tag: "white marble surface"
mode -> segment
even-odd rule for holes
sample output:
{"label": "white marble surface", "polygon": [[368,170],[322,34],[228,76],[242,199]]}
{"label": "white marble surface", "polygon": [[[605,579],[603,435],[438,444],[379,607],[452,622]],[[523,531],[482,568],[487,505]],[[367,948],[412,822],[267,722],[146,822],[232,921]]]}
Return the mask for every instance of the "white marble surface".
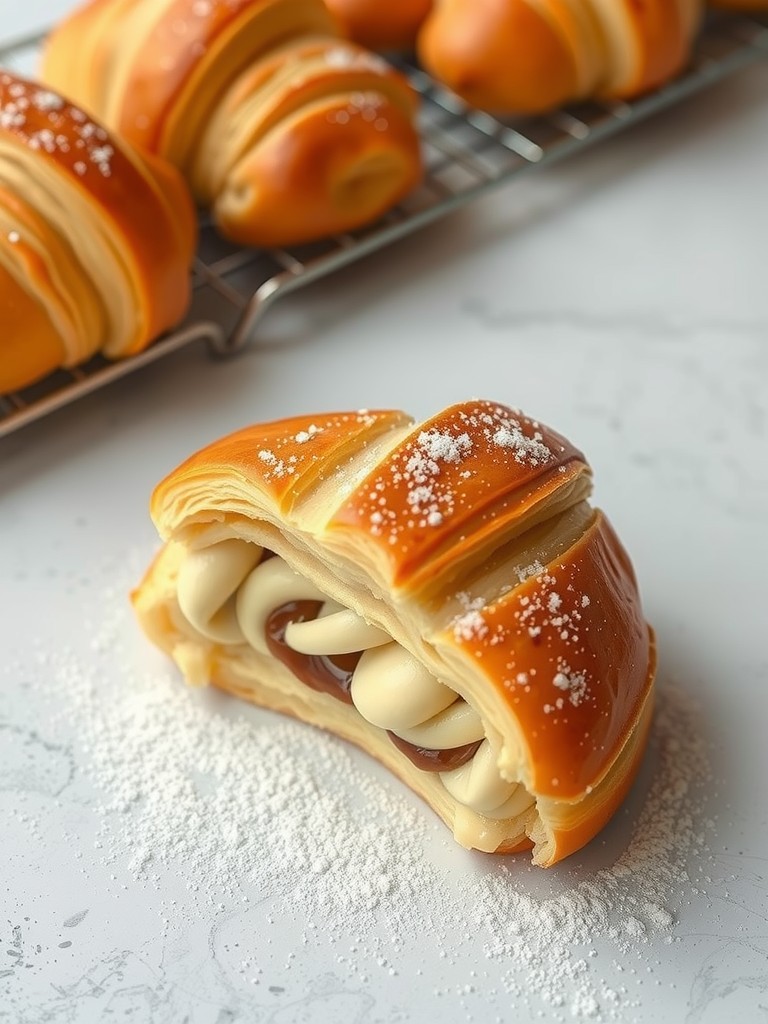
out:
{"label": "white marble surface", "polygon": [[[261,344],[230,364],[211,363],[201,349],[185,351],[8,439],[0,447],[0,642],[5,662],[0,682],[0,936],[0,1021],[76,1023],[116,1019],[159,1022],[333,1021],[570,1019],[570,1012],[504,992],[499,983],[504,965],[484,958],[481,944],[404,940],[383,968],[364,945],[355,956],[319,936],[308,952],[296,921],[187,909],[184,929],[161,927],[162,902],[171,895],[133,878],[126,862],[107,868],[93,843],[96,815],[88,752],[78,746],[77,722],[52,725],[47,687],[58,655],[104,674],[105,694],[117,679],[109,652],[91,650],[92,632],[110,625],[115,654],[139,672],[156,672],[158,662],[126,615],[124,593],[104,587],[129,581],[156,547],[146,508],[152,484],[192,449],[241,424],[300,412],[391,405],[423,416],[462,396],[486,396],[520,406],[566,433],[589,454],[596,475],[596,496],[620,530],[639,572],[648,616],[659,630],[662,686],[674,686],[696,698],[714,775],[706,805],[709,884],[703,892],[694,881],[668,896],[677,909],[672,935],[650,935],[634,955],[625,1020],[762,1021],[768,1008],[768,745],[765,740],[768,679],[765,523],[768,519],[768,292],[765,269],[768,262],[768,66],[757,68],[568,164],[505,190],[275,309],[265,323]],[[428,853],[461,895],[461,880],[493,869],[433,834]],[[7,37],[45,22],[68,3],[41,0],[19,7],[3,0],[1,30]],[[220,935],[238,938],[266,971],[260,989],[224,964]],[[625,830],[616,828],[578,860],[581,876],[621,847]],[[621,959],[604,943],[599,950],[601,977],[620,986]],[[510,878],[522,890],[543,884],[513,862]],[[630,816],[642,812],[643,786],[630,797]],[[390,928],[384,904],[379,928]]]}

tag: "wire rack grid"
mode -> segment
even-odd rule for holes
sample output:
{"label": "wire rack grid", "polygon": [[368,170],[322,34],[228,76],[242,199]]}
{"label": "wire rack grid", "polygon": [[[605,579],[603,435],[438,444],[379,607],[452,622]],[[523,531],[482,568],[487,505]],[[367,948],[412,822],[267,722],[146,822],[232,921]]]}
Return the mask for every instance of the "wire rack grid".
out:
{"label": "wire rack grid", "polygon": [[[754,62],[768,57],[768,16],[712,16],[703,31],[693,60],[684,75],[655,93],[630,103],[591,102],[570,106],[547,116],[503,121],[469,108],[411,63],[403,60],[398,64],[422,98],[419,123],[426,169],[423,184],[374,226],[353,233],[337,235],[315,244],[282,249],[258,250],[239,247],[219,237],[209,219],[201,217],[199,248],[193,271],[193,302],[185,322],[139,355],[112,364],[99,356],[80,367],[59,371],[28,389],[0,396],[0,437],[106,384],[195,341],[205,340],[215,354],[232,355],[254,337],[260,319],[276,300],[423,227],[490,190],[605,139],[702,90]],[[0,46],[0,65],[24,73],[33,73],[44,36],[39,35]]]}

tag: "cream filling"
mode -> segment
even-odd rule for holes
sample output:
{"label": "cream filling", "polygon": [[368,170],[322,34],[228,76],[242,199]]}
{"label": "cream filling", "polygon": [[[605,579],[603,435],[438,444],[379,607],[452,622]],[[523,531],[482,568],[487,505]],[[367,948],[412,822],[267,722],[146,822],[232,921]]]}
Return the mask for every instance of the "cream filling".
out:
{"label": "cream filling", "polygon": [[351,681],[350,694],[355,709],[371,725],[391,732],[412,745],[435,750],[448,750],[480,741],[480,746],[472,758],[458,769],[437,773],[446,789],[459,804],[492,819],[506,819],[519,815],[535,802],[523,786],[501,777],[495,755],[479,713],[451,688],[433,676],[422,664],[384,631],[332,601],[277,556],[261,562],[262,547],[232,538],[189,553],[178,571],[177,597],[180,610],[191,626],[206,639],[222,645],[246,644],[268,656],[266,625],[274,610],[290,602],[310,600],[323,602],[319,617],[309,622],[289,624],[283,640],[296,653],[331,656],[363,651]]}

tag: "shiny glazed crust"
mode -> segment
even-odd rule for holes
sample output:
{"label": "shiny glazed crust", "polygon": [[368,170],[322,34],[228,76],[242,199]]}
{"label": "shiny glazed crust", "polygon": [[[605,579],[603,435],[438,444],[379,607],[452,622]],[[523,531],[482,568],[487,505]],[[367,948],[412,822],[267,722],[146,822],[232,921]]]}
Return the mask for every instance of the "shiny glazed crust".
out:
{"label": "shiny glazed crust", "polygon": [[375,0],[325,0],[326,5],[349,37],[362,45],[378,50],[410,49],[414,46],[419,29],[432,8],[434,0],[389,0],[385,3]]}
{"label": "shiny glazed crust", "polygon": [[[44,59],[44,77],[54,85],[66,83],[73,96],[132,141],[169,160],[183,172],[199,201],[212,206],[220,229],[240,243],[269,246],[296,244],[357,227],[379,216],[415,186],[421,174],[419,142],[414,126],[415,96],[405,80],[379,58],[340,38],[338,27],[320,0],[93,0],[65,20],[50,36]],[[88,62],[77,59],[84,51],[90,56]]]}
{"label": "shiny glazed crust", "polygon": [[[303,417],[249,428],[217,442],[188,459],[156,488],[151,513],[166,544],[133,597],[141,622],[152,639],[175,658],[190,681],[214,684],[262,705],[289,713],[348,738],[381,760],[429,802],[463,843],[497,853],[534,845],[534,861],[547,867],[581,847],[606,823],[624,797],[639,765],[651,716],[655,658],[652,633],[644,622],[632,565],[604,515],[586,504],[591,475],[582,455],[560,435],[510,409],[483,401],[454,406],[418,426],[400,412],[384,411]],[[326,594],[384,630],[479,711],[503,778],[522,783],[537,802],[522,818],[497,822],[459,807],[434,775],[420,771],[352,707],[307,688],[277,661],[241,647],[223,647],[201,637],[181,616],[175,596],[177,570],[187,551],[233,536],[269,547]]]}
{"label": "shiny glazed crust", "polygon": [[627,99],[654,88],[676,74],[686,62],[700,15],[701,0],[650,0],[641,4],[631,0],[443,0],[428,18],[419,36],[419,56],[427,69],[473,105],[502,114],[530,114],[548,110],[565,103],[595,95]]}
{"label": "shiny glazed crust", "polygon": [[155,157],[143,157],[58,94],[7,73],[0,73],[0,321],[0,392],[23,386],[60,366],[71,366],[102,350],[109,358],[135,354],[181,318],[189,301],[189,272],[195,241],[194,211],[185,186],[175,170]]}

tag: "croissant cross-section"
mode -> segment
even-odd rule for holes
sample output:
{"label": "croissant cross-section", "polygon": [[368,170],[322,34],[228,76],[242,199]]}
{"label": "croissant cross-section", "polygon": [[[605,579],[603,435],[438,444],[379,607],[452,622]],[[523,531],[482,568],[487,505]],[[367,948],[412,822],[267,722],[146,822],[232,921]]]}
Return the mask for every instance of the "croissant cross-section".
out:
{"label": "croissant cross-section", "polygon": [[207,683],[330,730],[376,756],[432,806],[464,846],[499,853],[532,848],[535,863],[551,865],[589,842],[620,805],[639,765],[651,717],[655,654],[630,561],[605,516],[587,503],[592,476],[582,454],[559,434],[509,408],[478,400],[452,407],[422,425],[395,411],[328,414],[250,427],[197,452],[158,486],[151,509],[165,544],[133,598],[148,635],[172,656],[192,684]]}

